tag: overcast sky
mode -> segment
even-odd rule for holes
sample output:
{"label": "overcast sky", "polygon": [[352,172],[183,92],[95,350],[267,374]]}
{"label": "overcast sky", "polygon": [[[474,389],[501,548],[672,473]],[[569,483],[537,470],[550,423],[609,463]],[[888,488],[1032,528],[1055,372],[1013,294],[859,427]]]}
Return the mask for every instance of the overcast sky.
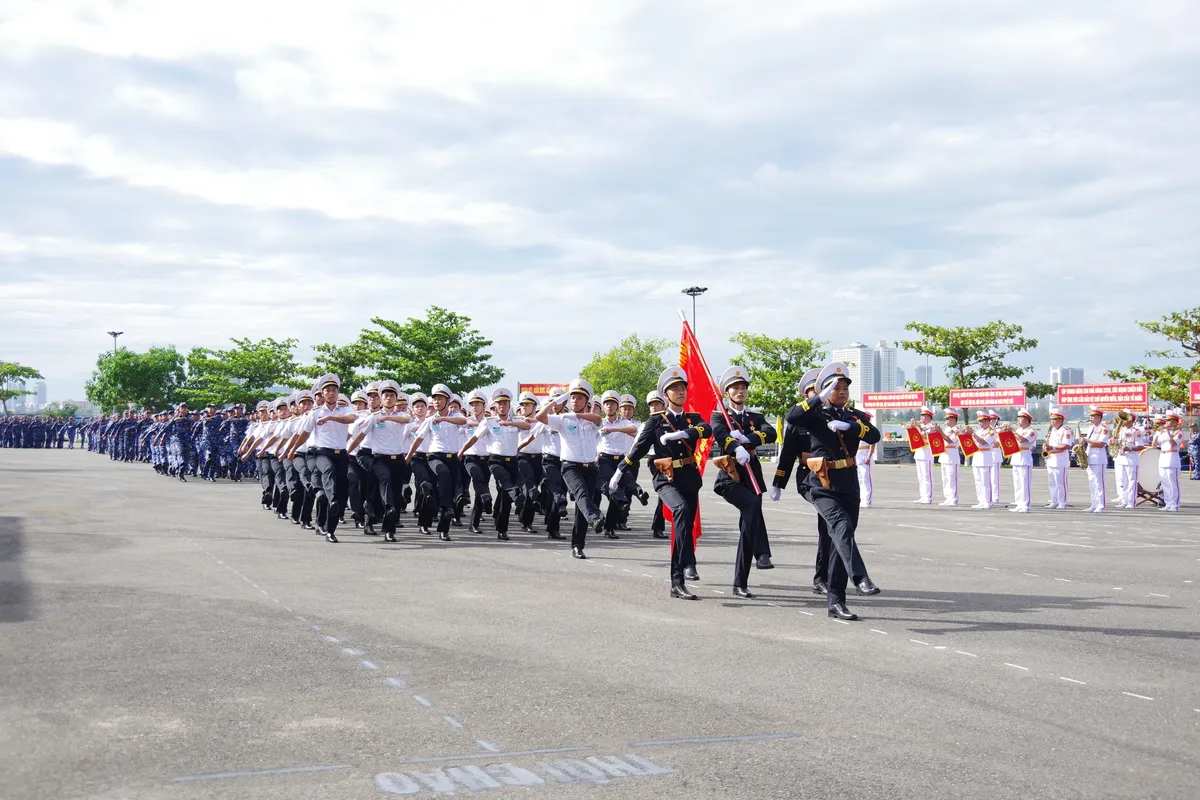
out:
{"label": "overcast sky", "polygon": [[[971,325],[998,318],[1020,323],[1042,346],[1027,358],[1042,381],[1050,364],[1084,366],[1091,380],[1156,346],[1132,322],[1195,304],[1200,294],[1200,13],[1194,0],[1033,2],[727,1],[370,2],[304,3],[147,0],[5,0],[0,15],[0,357],[40,368],[53,398],[78,397],[110,329],[123,330],[122,345],[220,346],[231,336],[298,338],[304,344],[349,341],[373,314],[400,320],[436,303],[469,315],[488,337],[508,382],[568,380],[589,357],[630,332],[677,339],[684,286],[709,286],[699,305],[698,333],[714,371],[726,366],[737,330],[832,340],[832,346],[901,338],[906,320]],[[901,353],[900,364],[914,378],[915,355]]]}

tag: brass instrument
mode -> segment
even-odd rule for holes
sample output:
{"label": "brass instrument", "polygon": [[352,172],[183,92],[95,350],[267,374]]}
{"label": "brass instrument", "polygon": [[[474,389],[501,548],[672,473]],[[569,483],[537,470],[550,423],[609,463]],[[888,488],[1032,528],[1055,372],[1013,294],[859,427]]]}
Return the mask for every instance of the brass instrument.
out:
{"label": "brass instrument", "polygon": [[1086,439],[1081,432],[1081,424],[1076,424],[1076,442],[1072,449],[1079,467],[1086,469],[1088,465],[1088,452],[1089,446]]}
{"label": "brass instrument", "polygon": [[1119,411],[1116,416],[1116,422],[1109,442],[1108,449],[1110,455],[1114,460],[1120,455],[1123,447],[1123,439],[1122,432],[1133,424],[1134,418],[1132,414],[1124,411]]}

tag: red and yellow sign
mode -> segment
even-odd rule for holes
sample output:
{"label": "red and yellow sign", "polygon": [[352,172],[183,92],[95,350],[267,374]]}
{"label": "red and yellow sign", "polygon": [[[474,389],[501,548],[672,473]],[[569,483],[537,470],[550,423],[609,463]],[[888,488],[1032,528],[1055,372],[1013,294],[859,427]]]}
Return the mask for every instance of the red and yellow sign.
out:
{"label": "red and yellow sign", "polygon": [[552,388],[560,388],[565,389],[569,382],[561,383],[518,383],[518,394],[527,391],[539,397],[548,397]]}
{"label": "red and yellow sign", "polygon": [[1200,405],[1200,381],[1191,381],[1189,384],[1189,396],[1190,398],[1189,403],[1192,405]]}
{"label": "red and yellow sign", "polygon": [[904,429],[907,437],[910,450],[915,452],[917,450],[925,447],[926,443],[925,439],[921,432],[916,427],[908,427]]}
{"label": "red and yellow sign", "polygon": [[998,433],[998,439],[1002,454],[1006,457],[1011,457],[1020,451],[1020,444],[1015,434],[1011,431],[1004,430]]}
{"label": "red and yellow sign", "polygon": [[975,455],[979,450],[979,446],[972,435],[964,432],[959,437],[959,444],[964,456],[969,457]]}
{"label": "red and yellow sign", "polygon": [[1026,391],[1024,387],[987,387],[979,388],[951,389],[949,393],[949,406],[954,408],[1022,406],[1026,405]]}
{"label": "red and yellow sign", "polygon": [[897,410],[919,408],[925,404],[925,392],[921,391],[903,392],[869,392],[863,394],[861,405],[864,408],[880,410]]}
{"label": "red and yellow sign", "polygon": [[932,430],[927,437],[931,452],[935,456],[940,456],[946,453],[946,441],[944,436],[940,430]]}
{"label": "red and yellow sign", "polygon": [[1061,406],[1070,405],[1095,405],[1106,411],[1118,411],[1122,409],[1128,409],[1135,412],[1149,411],[1148,383],[1118,383],[1113,384],[1079,385],[1058,385],[1057,403]]}

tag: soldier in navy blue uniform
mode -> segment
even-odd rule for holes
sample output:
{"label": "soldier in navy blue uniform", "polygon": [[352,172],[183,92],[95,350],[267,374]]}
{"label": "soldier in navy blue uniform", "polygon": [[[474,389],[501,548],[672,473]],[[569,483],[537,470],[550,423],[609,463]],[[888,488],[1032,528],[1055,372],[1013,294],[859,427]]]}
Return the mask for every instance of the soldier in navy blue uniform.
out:
{"label": "soldier in navy blue uniform", "polygon": [[[739,510],[739,543],[734,572],[733,595],[750,599],[748,580],[752,562],[760,569],[771,569],[770,549],[762,505],[761,489],[765,484],[755,448],[776,442],[777,433],[762,414],[748,411],[745,406],[749,385],[749,374],[743,367],[733,366],[721,374],[720,385],[725,396],[727,412],[715,410],[710,420],[714,441],[713,454],[731,459],[717,474],[713,491]],[[751,482],[752,473],[757,484]]]}
{"label": "soldier in navy blue uniform", "polygon": [[702,480],[695,459],[695,450],[700,441],[712,437],[712,428],[697,414],[682,411],[687,397],[687,376],[681,367],[671,367],[659,376],[658,391],[668,402],[668,407],[661,414],[652,414],[642,428],[631,449],[611,479],[610,486],[614,491],[620,484],[624,472],[653,450],[658,471],[653,476],[653,486],[665,505],[672,511],[674,531],[671,549],[671,596],[688,600],[699,599],[686,588],[685,575],[695,581],[696,569],[694,526]]}
{"label": "soldier in navy blue uniform", "polygon": [[847,581],[852,579],[859,593],[864,595],[877,594],[879,590],[866,574],[865,567],[855,564],[855,535],[859,516],[860,500],[855,461],[859,441],[876,444],[882,436],[866,415],[848,408],[850,379],[845,364],[834,362],[823,369],[816,379],[820,394],[805,399],[791,409],[786,418],[789,425],[807,430],[811,438],[810,471],[805,477],[806,497],[827,524],[832,545],[827,574],[829,616],[843,620],[859,619],[846,606]]}

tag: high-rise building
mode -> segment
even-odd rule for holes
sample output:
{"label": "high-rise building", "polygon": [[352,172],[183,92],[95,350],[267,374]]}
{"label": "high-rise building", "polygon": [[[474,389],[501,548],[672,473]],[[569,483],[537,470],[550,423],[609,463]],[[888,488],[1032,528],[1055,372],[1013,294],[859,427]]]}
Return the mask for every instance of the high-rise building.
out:
{"label": "high-rise building", "polygon": [[917,365],[915,372],[915,379],[916,383],[923,387],[928,387],[932,386],[932,367],[925,365]]}
{"label": "high-rise building", "polygon": [[850,395],[857,405],[861,403],[863,393],[875,391],[874,385],[875,367],[875,352],[865,344],[853,342],[850,346],[834,349],[832,354],[833,360],[844,362],[848,369],[848,376],[851,380]]}
{"label": "high-rise building", "polygon": [[906,382],[906,375],[904,370],[898,367],[895,369],[895,384],[897,389],[904,389]]}
{"label": "high-rise building", "polygon": [[1068,385],[1077,385],[1085,383],[1084,372],[1083,368],[1059,367],[1050,367],[1050,384],[1055,385],[1061,384]]}
{"label": "high-rise building", "polygon": [[48,401],[48,394],[47,385],[44,380],[38,380],[34,386],[34,389],[36,393],[36,408],[40,410],[46,406]]}
{"label": "high-rise building", "polygon": [[874,360],[873,391],[882,392],[895,391],[898,383],[896,375],[897,369],[897,348],[889,345],[887,341],[879,340],[874,353]]}

